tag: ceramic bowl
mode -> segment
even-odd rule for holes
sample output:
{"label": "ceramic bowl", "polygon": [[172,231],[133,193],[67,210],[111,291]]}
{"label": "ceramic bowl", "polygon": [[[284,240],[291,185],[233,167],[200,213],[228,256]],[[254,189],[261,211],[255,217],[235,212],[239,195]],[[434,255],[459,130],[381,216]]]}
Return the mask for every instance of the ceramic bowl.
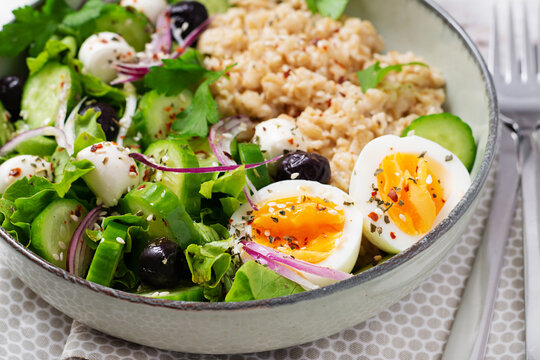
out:
{"label": "ceramic bowl", "polygon": [[370,20],[383,37],[388,48],[403,51],[410,50],[422,56],[431,65],[441,70],[447,81],[447,110],[459,115],[471,125],[478,142],[478,153],[472,174],[473,182],[465,196],[449,216],[424,238],[412,247],[380,265],[344,281],[316,290],[285,297],[240,303],[192,303],[150,299],[87,282],[53,266],[31,253],[0,229],[0,248],[3,260],[15,274],[46,301],[68,316],[103,332],[132,342],[164,349],[197,353],[237,353],[262,351],[300,344],[333,334],[368,319],[408,294],[436,269],[459,239],[475,209],[493,159],[498,119],[493,85],[481,56],[465,32],[439,7],[431,1],[411,0],[352,0],[346,14]]}

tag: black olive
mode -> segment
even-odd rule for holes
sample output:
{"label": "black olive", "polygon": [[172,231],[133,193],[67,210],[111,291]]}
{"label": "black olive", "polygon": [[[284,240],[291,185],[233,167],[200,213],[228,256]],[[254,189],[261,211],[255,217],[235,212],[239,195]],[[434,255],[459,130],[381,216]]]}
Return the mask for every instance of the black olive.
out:
{"label": "black olive", "polygon": [[84,115],[89,109],[93,109],[96,112],[100,112],[100,114],[96,121],[100,124],[105,134],[108,141],[115,141],[119,131],[119,123],[117,119],[117,115],[115,109],[111,105],[102,102],[90,101],[79,112],[79,114]]}
{"label": "black olive", "polygon": [[176,286],[187,267],[185,257],[179,245],[175,242],[165,238],[159,238],[146,245],[139,257],[139,275],[142,282],[155,288],[171,288]]}
{"label": "black olive", "polygon": [[11,75],[13,76],[7,76],[1,79],[0,80],[0,99],[3,104],[10,114],[13,121],[17,120],[19,117],[22,95],[25,80],[19,76]]}
{"label": "black olive", "polygon": [[277,181],[294,179],[317,181],[324,184],[328,184],[331,177],[331,171],[329,161],[321,155],[313,153],[309,153],[299,150],[288,154],[283,158],[277,169],[276,178]]}
{"label": "black olive", "polygon": [[180,1],[172,6],[170,11],[171,31],[173,37],[177,42],[180,38],[184,40],[190,33],[208,19],[208,12],[204,5],[196,1]]}

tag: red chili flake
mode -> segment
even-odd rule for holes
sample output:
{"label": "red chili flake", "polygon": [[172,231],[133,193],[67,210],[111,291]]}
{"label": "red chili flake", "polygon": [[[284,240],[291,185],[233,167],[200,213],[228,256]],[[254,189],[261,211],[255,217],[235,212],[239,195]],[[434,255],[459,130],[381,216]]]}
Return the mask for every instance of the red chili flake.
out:
{"label": "red chili flake", "polygon": [[345,77],[344,76],[340,76],[338,80],[338,84],[342,84],[345,80]]}
{"label": "red chili flake", "polygon": [[135,165],[131,165],[129,169],[129,172],[132,173],[137,173],[137,167]]}
{"label": "red chili flake", "polygon": [[373,221],[377,221],[379,220],[379,216],[374,212],[370,212],[368,215],[368,217],[372,219]]}
{"label": "red chili flake", "polygon": [[232,224],[233,222],[233,220],[231,219],[229,219],[229,223]]}
{"label": "red chili flake", "polygon": [[171,129],[173,122],[169,122],[165,124],[165,126],[167,130],[167,132],[171,132]]}
{"label": "red chili flake", "polygon": [[90,150],[91,152],[95,152],[99,149],[102,149],[103,147],[103,145],[101,144],[96,144],[92,145],[92,146]]}
{"label": "red chili flake", "polygon": [[324,44],[322,48],[325,50],[323,51],[326,51],[328,50],[328,47],[325,45]]}
{"label": "red chili flake", "polygon": [[397,202],[398,200],[398,196],[395,190],[393,189],[391,189],[388,194],[389,197],[393,202]]}
{"label": "red chili flake", "polygon": [[158,131],[158,134],[162,135],[163,133],[161,129]]}
{"label": "red chili flake", "polygon": [[82,216],[81,215],[82,206],[80,205],[78,205],[76,211],[75,210],[75,215],[78,217]]}
{"label": "red chili flake", "polygon": [[176,51],[180,53],[184,51],[183,47],[179,46],[176,48]]}
{"label": "red chili flake", "polygon": [[143,184],[139,186],[138,185],[137,190],[141,190],[145,188],[146,186],[147,185]]}
{"label": "red chili flake", "polygon": [[164,219],[163,218],[163,222],[166,228],[167,226],[168,228],[168,222]]}
{"label": "red chili flake", "polygon": [[375,197],[377,195],[377,191],[373,191],[371,194],[372,197]]}
{"label": "red chili flake", "polygon": [[332,99],[328,99],[327,102],[327,106],[330,107],[331,107],[332,103]]}
{"label": "red chili flake", "polygon": [[288,140],[289,144],[292,144],[290,145],[294,144],[294,139],[292,138]]}
{"label": "red chili flake", "polygon": [[172,113],[168,116],[170,120],[174,120],[175,119],[177,114],[176,113]]}
{"label": "red chili flake", "polygon": [[409,184],[407,183],[404,187],[404,191],[407,192],[409,191]]}
{"label": "red chili flake", "polygon": [[341,67],[341,68],[345,68],[345,66],[335,59],[334,58],[334,63]]}
{"label": "red chili flake", "polygon": [[22,170],[19,168],[13,168],[15,169],[11,169],[9,173],[9,176],[17,177],[18,176],[22,173]]}
{"label": "red chili flake", "polygon": [[339,93],[342,97],[346,97],[346,94],[342,92],[339,92]]}
{"label": "red chili flake", "polygon": [[61,147],[56,151],[61,152],[65,150],[65,148],[61,148]]}
{"label": "red chili flake", "polygon": [[319,41],[321,40],[319,38],[315,38],[312,42],[312,45],[317,46]]}
{"label": "red chili flake", "polygon": [[394,232],[390,232],[390,235],[391,239],[396,239],[396,236]]}
{"label": "red chili flake", "polygon": [[289,77],[291,73],[291,69],[287,69],[289,70],[285,71],[283,75],[285,79]]}

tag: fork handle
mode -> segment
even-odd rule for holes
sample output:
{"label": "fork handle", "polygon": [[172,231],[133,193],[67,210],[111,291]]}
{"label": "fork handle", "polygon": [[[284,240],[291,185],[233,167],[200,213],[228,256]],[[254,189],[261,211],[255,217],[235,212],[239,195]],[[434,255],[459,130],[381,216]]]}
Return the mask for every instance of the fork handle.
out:
{"label": "fork handle", "polygon": [[540,234],[539,230],[540,214],[538,207],[540,203],[540,177],[539,173],[540,161],[536,139],[536,132],[532,131],[524,134],[520,142],[520,157],[522,165],[522,172],[521,183],[523,206],[523,240],[525,311],[526,360],[540,360],[540,288]]}
{"label": "fork handle", "polygon": [[525,348],[527,360],[540,360],[540,278],[540,234],[539,230],[540,216],[538,209],[540,202],[540,177],[539,173],[540,163],[535,131],[524,133],[520,143],[520,157],[522,165],[521,174],[521,185],[523,204],[523,258],[525,289]]}

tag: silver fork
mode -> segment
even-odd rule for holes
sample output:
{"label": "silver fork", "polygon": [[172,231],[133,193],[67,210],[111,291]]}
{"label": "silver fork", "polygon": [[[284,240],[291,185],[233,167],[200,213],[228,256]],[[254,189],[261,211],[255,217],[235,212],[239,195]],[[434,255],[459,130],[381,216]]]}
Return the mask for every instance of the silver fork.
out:
{"label": "silver fork", "polygon": [[[515,135],[518,152],[518,166],[521,176],[521,186],[523,206],[523,248],[524,270],[526,359],[531,360],[540,360],[540,244],[539,219],[540,191],[539,174],[540,162],[538,140],[538,131],[540,123],[540,58],[539,47],[530,41],[527,17],[528,13],[525,5],[523,5],[522,36],[523,36],[522,57],[518,54],[512,6],[509,7],[509,37],[508,66],[502,70],[497,26],[494,27],[494,42],[492,48],[491,61],[493,77],[498,93],[502,121]],[[538,36],[540,40],[540,26]]]}
{"label": "silver fork", "polygon": [[500,147],[496,186],[489,220],[461,301],[443,356],[443,360],[465,359],[474,360],[484,359],[487,346],[499,280],[502,268],[505,249],[520,177],[523,201],[524,248],[526,329],[526,352],[528,360],[540,360],[540,263],[539,214],[538,207],[540,203],[539,194],[538,171],[540,167],[537,140],[538,121],[540,113],[540,81],[538,48],[532,44],[529,37],[526,8],[523,7],[524,20],[522,24],[524,49],[522,58],[518,56],[513,12],[511,5],[508,12],[509,20],[509,48],[506,68],[502,68],[500,42],[496,6],[494,11],[490,52],[490,66],[498,93],[502,124],[500,135]]}

